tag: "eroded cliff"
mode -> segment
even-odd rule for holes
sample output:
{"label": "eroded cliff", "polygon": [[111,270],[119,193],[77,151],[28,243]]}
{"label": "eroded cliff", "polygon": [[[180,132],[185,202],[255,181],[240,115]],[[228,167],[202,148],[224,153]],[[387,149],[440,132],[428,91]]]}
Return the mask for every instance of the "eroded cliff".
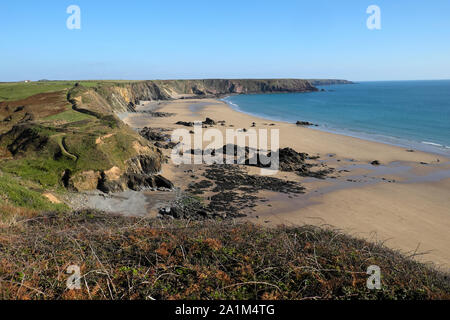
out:
{"label": "eroded cliff", "polygon": [[308,92],[319,91],[308,80],[296,79],[209,79],[205,80],[158,80],[129,82],[107,83],[95,89],[108,103],[115,111],[123,111],[132,109],[139,101],[166,100],[196,98],[220,97],[224,95],[235,94],[273,93]]}

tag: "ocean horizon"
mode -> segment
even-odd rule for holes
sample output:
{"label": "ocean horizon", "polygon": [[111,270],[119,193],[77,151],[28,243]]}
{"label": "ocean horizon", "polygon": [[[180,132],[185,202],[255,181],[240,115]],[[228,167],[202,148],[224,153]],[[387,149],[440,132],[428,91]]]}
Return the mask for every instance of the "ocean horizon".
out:
{"label": "ocean horizon", "polygon": [[317,86],[325,91],[301,93],[247,94],[229,96],[221,99],[238,111],[269,120],[293,123],[299,120],[311,122],[317,125],[310,128],[398,146],[433,153],[450,156],[450,80],[417,80],[415,81],[371,81],[348,84]]}

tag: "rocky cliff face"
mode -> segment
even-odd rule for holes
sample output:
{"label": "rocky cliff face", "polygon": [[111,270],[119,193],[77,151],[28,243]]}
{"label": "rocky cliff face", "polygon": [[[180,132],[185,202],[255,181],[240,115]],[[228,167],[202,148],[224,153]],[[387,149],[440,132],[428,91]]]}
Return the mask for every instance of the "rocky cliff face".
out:
{"label": "rocky cliff face", "polygon": [[270,79],[266,80],[250,79],[208,79],[206,80],[161,80],[114,83],[106,84],[93,90],[100,94],[115,111],[120,111],[133,110],[134,106],[141,100],[166,100],[196,98],[204,98],[219,97],[224,95],[233,94],[272,93],[307,92],[318,91],[308,80],[294,79]]}

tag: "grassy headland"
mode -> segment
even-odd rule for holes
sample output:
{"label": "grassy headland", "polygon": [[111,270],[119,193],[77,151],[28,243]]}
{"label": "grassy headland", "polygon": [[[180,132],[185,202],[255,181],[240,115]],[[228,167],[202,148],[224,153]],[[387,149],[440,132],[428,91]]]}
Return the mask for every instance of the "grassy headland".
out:
{"label": "grassy headland", "polygon": [[[25,92],[22,88],[28,85],[35,86],[43,91],[54,90],[58,91],[40,93],[20,100],[0,102],[0,114],[3,118],[0,139],[0,156],[1,170],[40,184],[46,188],[70,188],[76,190],[96,189],[98,180],[102,172],[115,168],[117,172],[124,173],[127,168],[126,161],[143,154],[153,158],[157,169],[160,156],[156,149],[123,123],[115,116],[105,100],[92,89],[79,83],[44,83],[16,84],[24,96],[35,91],[35,87]],[[65,85],[74,87],[61,89]],[[94,84],[88,81],[89,86]]]}

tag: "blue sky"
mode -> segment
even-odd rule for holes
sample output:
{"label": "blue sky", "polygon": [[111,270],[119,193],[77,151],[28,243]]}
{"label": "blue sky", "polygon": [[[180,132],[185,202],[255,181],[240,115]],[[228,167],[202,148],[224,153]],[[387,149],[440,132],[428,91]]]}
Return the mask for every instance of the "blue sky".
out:
{"label": "blue sky", "polygon": [[[425,1],[417,0],[367,0],[266,1],[262,0],[156,1],[52,0],[28,1],[22,0],[0,2],[0,81],[51,79],[157,79],[212,78],[340,78],[359,81],[378,80],[450,79],[450,0]],[[66,8],[73,3],[81,8],[81,30],[66,29]],[[381,30],[368,30],[366,8],[374,4],[381,8]]]}

